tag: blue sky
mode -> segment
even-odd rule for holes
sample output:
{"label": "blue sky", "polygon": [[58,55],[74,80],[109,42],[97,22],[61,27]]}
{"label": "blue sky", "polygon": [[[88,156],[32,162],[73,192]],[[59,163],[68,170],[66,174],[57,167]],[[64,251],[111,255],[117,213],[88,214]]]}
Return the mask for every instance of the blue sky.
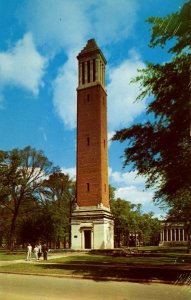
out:
{"label": "blue sky", "polygon": [[[162,63],[169,60],[170,56],[167,51],[160,48],[152,49],[148,47],[150,36],[149,30],[150,26],[144,21],[151,16],[164,16],[170,13],[178,11],[185,0],[144,0],[54,0],[0,0],[0,150],[21,149],[29,145],[44,152],[48,159],[60,167],[72,177],[75,176],[76,158],[76,99],[77,77],[77,63],[76,56],[90,38],[95,38],[107,60],[108,128],[108,139],[118,129],[129,126],[138,121],[142,122],[146,120],[145,109],[147,100],[135,103],[136,97],[139,93],[139,87],[135,84],[129,84],[130,80],[137,75],[137,68],[143,68],[147,61]],[[116,188],[116,196],[133,202],[142,204],[142,210],[146,212],[152,211],[159,216],[163,212],[152,203],[153,190],[144,190],[145,179],[133,172],[123,168],[123,150],[125,145],[121,145],[117,142],[109,143],[109,183]]]}

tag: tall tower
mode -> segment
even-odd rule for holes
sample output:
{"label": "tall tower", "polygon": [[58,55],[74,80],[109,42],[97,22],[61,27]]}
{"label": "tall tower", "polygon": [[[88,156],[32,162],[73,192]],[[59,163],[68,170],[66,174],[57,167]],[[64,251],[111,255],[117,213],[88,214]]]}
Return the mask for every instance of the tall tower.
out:
{"label": "tall tower", "polygon": [[72,216],[71,222],[72,230],[72,235],[71,240],[73,249],[104,249],[113,248],[113,219],[110,212],[109,199],[108,172],[108,156],[107,133],[107,97],[105,85],[105,71],[106,61],[103,54],[97,45],[94,39],[89,40],[84,48],[77,57],[78,61],[78,70],[79,74],[78,78],[77,99],[77,204]]}

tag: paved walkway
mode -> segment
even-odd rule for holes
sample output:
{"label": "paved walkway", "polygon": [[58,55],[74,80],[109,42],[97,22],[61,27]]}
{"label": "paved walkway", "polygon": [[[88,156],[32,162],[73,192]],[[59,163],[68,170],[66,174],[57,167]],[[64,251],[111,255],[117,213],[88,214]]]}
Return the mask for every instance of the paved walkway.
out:
{"label": "paved walkway", "polygon": [[171,299],[176,300],[191,300],[191,294],[190,287],[184,286],[153,283],[152,284],[125,282],[118,282],[106,280],[88,280],[79,278],[74,280],[70,278],[58,278],[46,276],[29,276],[13,274],[0,274],[0,299],[9,300],[32,300],[36,299],[41,300],[92,300],[143,300],[167,300]]}
{"label": "paved walkway", "polygon": [[[4,266],[9,265],[21,263],[31,263],[35,264],[34,263],[38,264],[40,262],[38,261],[36,261],[35,258],[31,258],[30,262],[29,260],[28,262],[25,258],[23,259],[16,260],[4,261],[0,261],[0,266]],[[60,258],[65,257],[69,255],[52,255],[48,257],[50,258],[48,259],[50,259]],[[41,263],[43,261],[45,264],[46,262],[45,260],[44,262],[42,258],[40,259]]]}

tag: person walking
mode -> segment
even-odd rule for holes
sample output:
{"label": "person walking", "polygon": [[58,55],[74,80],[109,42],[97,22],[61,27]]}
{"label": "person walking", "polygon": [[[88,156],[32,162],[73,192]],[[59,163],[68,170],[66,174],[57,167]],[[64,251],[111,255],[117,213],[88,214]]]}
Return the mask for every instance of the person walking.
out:
{"label": "person walking", "polygon": [[42,246],[40,242],[38,245],[38,260],[40,260],[40,258],[42,255]]}
{"label": "person walking", "polygon": [[35,260],[38,260],[38,246],[36,244],[33,251],[34,253]]}
{"label": "person walking", "polygon": [[42,247],[43,259],[46,260],[47,260],[48,248],[46,243],[44,243]]}
{"label": "person walking", "polygon": [[31,259],[32,251],[32,247],[30,243],[28,243],[27,250],[27,259],[25,260],[30,261]]}

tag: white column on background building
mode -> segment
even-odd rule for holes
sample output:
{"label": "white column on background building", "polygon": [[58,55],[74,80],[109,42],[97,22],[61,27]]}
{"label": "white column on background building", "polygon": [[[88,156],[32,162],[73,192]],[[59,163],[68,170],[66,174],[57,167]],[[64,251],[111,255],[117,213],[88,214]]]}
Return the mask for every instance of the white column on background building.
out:
{"label": "white column on background building", "polygon": [[170,241],[172,241],[172,229],[170,229]]}
{"label": "white column on background building", "polygon": [[182,229],[183,235],[183,242],[184,240],[184,228]]}
{"label": "white column on background building", "polygon": [[81,229],[81,247],[79,248],[84,249],[84,233]]}
{"label": "white column on background building", "polygon": [[168,242],[169,240],[169,232],[167,228],[166,230],[166,238]]}
{"label": "white column on background building", "polygon": [[161,231],[160,234],[160,242],[163,242],[163,231]]}
{"label": "white column on background building", "polygon": [[175,242],[177,237],[176,236],[176,228],[174,228],[174,238]]}
{"label": "white column on background building", "polygon": [[180,241],[180,228],[178,228],[178,241]]}
{"label": "white column on background building", "polygon": [[93,240],[94,242],[93,230],[91,230],[91,248],[94,249],[94,243]]}

